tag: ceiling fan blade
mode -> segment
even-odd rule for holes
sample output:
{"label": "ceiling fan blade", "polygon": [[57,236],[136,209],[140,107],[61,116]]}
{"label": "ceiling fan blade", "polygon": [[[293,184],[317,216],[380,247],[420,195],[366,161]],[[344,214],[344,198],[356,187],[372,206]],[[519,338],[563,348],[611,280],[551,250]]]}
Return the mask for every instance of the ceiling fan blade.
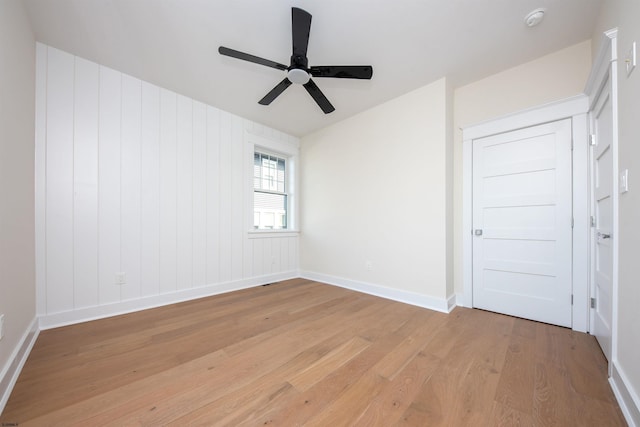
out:
{"label": "ceiling fan blade", "polygon": [[310,74],[314,77],[328,77],[339,78],[362,79],[371,79],[373,70],[371,66],[314,66],[310,68]]}
{"label": "ceiling fan blade", "polygon": [[295,57],[297,56],[306,58],[312,17],[309,13],[299,8],[293,7],[292,10],[292,33],[293,55]]}
{"label": "ceiling fan blade", "polygon": [[285,78],[260,100],[258,104],[264,105],[268,105],[280,95],[285,89],[289,87],[292,83],[288,78]]}
{"label": "ceiling fan blade", "polygon": [[221,55],[232,57],[238,59],[281,70],[286,70],[288,67],[282,64],[245,53],[235,50],[221,46],[220,46],[218,50]]}
{"label": "ceiling fan blade", "polygon": [[313,81],[314,80],[310,80],[305,84],[303,85],[307,91],[312,97],[323,111],[326,114],[333,112],[335,109],[333,106]]}

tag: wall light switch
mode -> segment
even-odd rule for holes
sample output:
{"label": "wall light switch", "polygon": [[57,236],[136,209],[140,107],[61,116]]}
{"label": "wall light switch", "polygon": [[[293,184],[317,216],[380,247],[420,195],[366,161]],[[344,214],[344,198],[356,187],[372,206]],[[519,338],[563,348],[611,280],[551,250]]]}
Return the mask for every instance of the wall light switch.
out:
{"label": "wall light switch", "polygon": [[637,60],[636,53],[636,42],[633,42],[631,47],[627,53],[625,57],[625,64],[627,75],[628,77],[631,73],[635,68]]}
{"label": "wall light switch", "polygon": [[629,191],[628,176],[628,169],[624,169],[620,174],[620,178],[619,185],[620,193],[625,193]]}

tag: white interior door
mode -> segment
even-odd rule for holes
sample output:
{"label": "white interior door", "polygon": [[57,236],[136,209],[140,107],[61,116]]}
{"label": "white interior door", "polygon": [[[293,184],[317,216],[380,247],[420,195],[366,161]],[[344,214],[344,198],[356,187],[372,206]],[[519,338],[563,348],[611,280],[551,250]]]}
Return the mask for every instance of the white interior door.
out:
{"label": "white interior door", "polygon": [[571,119],[567,119],[473,140],[473,306],[493,311],[564,326],[571,326],[571,255],[572,222],[571,163]]}
{"label": "white interior door", "polygon": [[611,352],[613,251],[613,196],[614,192],[612,143],[613,133],[613,115],[610,88],[610,81],[607,81],[597,98],[591,116],[591,124],[595,145],[592,152],[592,178],[593,212],[595,227],[592,243],[592,279],[593,315],[591,333],[595,335],[606,357],[610,360]]}

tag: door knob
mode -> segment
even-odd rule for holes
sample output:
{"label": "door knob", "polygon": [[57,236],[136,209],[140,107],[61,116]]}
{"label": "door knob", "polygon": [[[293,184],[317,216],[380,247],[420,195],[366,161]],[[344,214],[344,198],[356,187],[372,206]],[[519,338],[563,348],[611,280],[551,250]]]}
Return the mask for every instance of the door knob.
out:
{"label": "door knob", "polygon": [[598,232],[598,237],[603,239],[607,239],[611,238],[611,235],[610,234],[602,233]]}
{"label": "door knob", "polygon": [[475,229],[474,232],[475,235],[478,236],[482,236],[483,232],[483,230],[481,229]]}

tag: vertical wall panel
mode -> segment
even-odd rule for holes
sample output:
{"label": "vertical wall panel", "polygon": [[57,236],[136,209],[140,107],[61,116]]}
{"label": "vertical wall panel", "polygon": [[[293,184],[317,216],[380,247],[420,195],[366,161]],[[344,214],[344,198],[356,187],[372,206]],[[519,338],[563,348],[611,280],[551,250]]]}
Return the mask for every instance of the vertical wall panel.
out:
{"label": "vertical wall panel", "polygon": [[281,247],[283,238],[274,238],[272,239],[271,268],[271,273],[275,273],[281,271],[281,258],[280,260],[281,252]]}
{"label": "vertical wall panel", "polygon": [[159,294],[159,280],[160,258],[159,253],[160,207],[159,133],[160,125],[160,88],[142,81],[141,118],[141,215],[141,243],[140,292],[144,297]]}
{"label": "vertical wall panel", "polygon": [[99,209],[98,213],[99,235],[99,304],[105,304],[120,301],[120,285],[115,284],[115,274],[121,271],[121,233],[120,208],[121,138],[121,74],[111,69],[100,66],[99,119]]}
{"label": "vertical wall panel", "polygon": [[206,210],[207,213],[206,222],[207,233],[206,238],[206,284],[218,283],[220,279],[220,183],[220,110],[207,106],[206,145],[206,193],[207,191]]}
{"label": "vertical wall panel", "polygon": [[193,104],[192,100],[183,96],[177,96],[177,103],[177,232],[177,289],[191,288],[193,280],[192,272],[193,268],[192,262],[193,256],[193,179],[192,174],[193,170]]}
{"label": "vertical wall panel", "polygon": [[296,236],[290,239],[289,250],[290,266],[289,270],[296,270],[299,265],[299,254],[298,250],[299,244],[299,240]]}
{"label": "vertical wall panel", "polygon": [[289,250],[290,238],[281,238],[280,251],[279,257],[280,261],[279,267],[279,271],[289,271],[290,267],[289,262]]}
{"label": "vertical wall panel", "polygon": [[36,315],[46,315],[46,293],[47,289],[46,276],[46,214],[46,164],[47,106],[47,63],[48,47],[40,43],[36,43],[36,69],[35,130],[35,151],[34,155],[35,167],[35,247],[36,269]]}
{"label": "vertical wall panel", "polygon": [[73,99],[74,57],[58,50],[50,48],[48,52],[47,130],[46,175],[46,209],[47,213],[46,226],[47,273],[47,314],[73,309]]}
{"label": "vertical wall panel", "polygon": [[207,199],[206,195],[207,185],[207,179],[206,168],[207,164],[206,137],[206,105],[194,101],[193,106],[193,201],[193,246],[192,250],[193,256],[192,266],[193,268],[193,286],[198,287],[206,284],[206,253],[207,232],[206,228],[207,210]]}
{"label": "vertical wall panel", "polygon": [[253,258],[253,268],[252,268],[254,276],[260,276],[264,274],[264,266],[263,262],[264,250],[263,246],[266,239],[251,239],[252,244]]}
{"label": "vertical wall panel", "polygon": [[232,221],[231,225],[232,229],[231,237],[232,255],[232,280],[238,280],[243,278],[243,265],[244,253],[243,249],[244,237],[247,231],[244,226],[245,213],[244,208],[245,186],[244,173],[245,169],[243,151],[244,145],[244,120],[238,116],[232,115],[232,122],[231,149],[231,183],[232,193],[231,197]]}
{"label": "vertical wall panel", "polygon": [[[242,157],[242,164],[243,190],[242,207],[242,217],[243,223],[242,227],[243,251],[243,277],[248,278],[254,276],[254,270],[253,253],[254,251],[252,239],[247,238],[247,232],[253,228],[253,198],[252,194],[253,182],[253,161],[254,154],[250,148],[251,147],[243,138],[242,145],[243,150]],[[245,129],[251,127],[252,122],[245,120]]]}
{"label": "vertical wall panel", "polygon": [[219,186],[219,204],[220,226],[218,235],[220,252],[220,274],[219,278],[221,282],[226,282],[232,280],[232,251],[233,249],[231,240],[232,234],[232,175],[231,171],[232,157],[232,115],[226,112],[220,111],[220,139]]}
{"label": "vertical wall panel", "polygon": [[177,151],[176,143],[177,137],[177,98],[175,93],[161,89],[160,94],[160,239],[159,243],[160,253],[160,293],[166,293],[176,290],[177,276],[176,260],[177,252]]}
{"label": "vertical wall panel", "polygon": [[[171,293],[181,289],[232,282],[243,284],[242,280],[297,269],[297,237],[265,237],[250,239],[247,233],[252,221],[251,167],[253,155],[244,137],[245,132],[296,143],[297,139],[99,65],[38,43],[36,50],[36,237],[37,305],[39,314],[51,314]],[[126,284],[116,284],[116,273],[126,273]]]}
{"label": "vertical wall panel", "polygon": [[80,58],[76,58],[75,66],[74,113],[74,230],[74,308],[90,307],[98,304],[98,126],[99,104],[99,65]]}
{"label": "vertical wall panel", "polygon": [[274,239],[260,239],[263,240],[263,249],[262,258],[263,262],[262,271],[263,275],[272,274],[272,248]]}
{"label": "vertical wall panel", "polygon": [[126,75],[122,75],[122,127],[121,158],[121,224],[122,230],[121,269],[126,275],[126,283],[121,286],[121,296],[123,300],[140,298],[141,292],[140,288],[141,234],[141,92],[141,81]]}

